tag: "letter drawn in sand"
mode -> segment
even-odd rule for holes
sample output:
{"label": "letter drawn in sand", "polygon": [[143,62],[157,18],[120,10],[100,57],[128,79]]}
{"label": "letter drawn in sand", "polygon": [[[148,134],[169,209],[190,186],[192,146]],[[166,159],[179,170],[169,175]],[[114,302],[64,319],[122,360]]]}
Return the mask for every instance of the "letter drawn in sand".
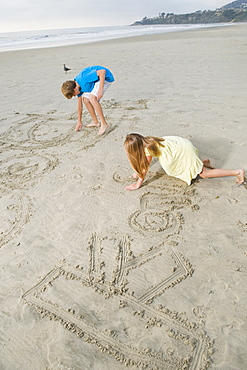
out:
{"label": "letter drawn in sand", "polygon": [[0,247],[12,240],[15,236],[21,232],[22,228],[29,220],[30,215],[31,211],[31,202],[30,198],[26,195],[12,192],[7,189],[1,188],[2,194],[0,198],[1,210],[0,221]]}

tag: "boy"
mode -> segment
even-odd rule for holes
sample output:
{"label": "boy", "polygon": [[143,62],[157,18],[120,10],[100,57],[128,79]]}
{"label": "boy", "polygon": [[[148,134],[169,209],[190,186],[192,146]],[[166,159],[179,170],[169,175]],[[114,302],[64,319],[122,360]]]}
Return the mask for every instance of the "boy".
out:
{"label": "boy", "polygon": [[[104,116],[103,111],[101,105],[99,101],[103,97],[104,93],[114,80],[114,77],[110,70],[104,67],[100,66],[91,66],[85,68],[75,77],[73,81],[67,81],[62,84],[61,90],[64,95],[67,99],[71,99],[73,96],[77,96],[78,100],[77,110],[78,114],[78,122],[75,129],[77,131],[81,130],[82,126],[83,101],[85,105],[93,120],[91,124],[86,125],[86,127],[90,127],[95,126],[100,128],[98,135],[102,135],[106,130],[108,126]],[[100,124],[97,118],[96,113],[98,114],[100,120]]]}

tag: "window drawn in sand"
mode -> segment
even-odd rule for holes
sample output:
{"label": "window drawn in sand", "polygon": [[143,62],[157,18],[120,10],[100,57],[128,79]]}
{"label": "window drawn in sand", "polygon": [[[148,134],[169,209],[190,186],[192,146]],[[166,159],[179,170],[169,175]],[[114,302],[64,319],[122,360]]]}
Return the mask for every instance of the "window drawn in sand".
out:
{"label": "window drawn in sand", "polygon": [[[104,284],[104,295],[107,294],[107,298],[114,294],[120,295],[127,292],[132,297],[139,303],[148,304],[152,303],[155,298],[160,295],[167,289],[172,287],[179,283],[184,279],[193,274],[193,270],[191,264],[181,254],[177,253],[169,246],[167,246],[163,243],[157,246],[150,246],[148,250],[134,256],[131,246],[133,241],[129,235],[111,237],[107,236],[100,237],[94,234],[89,241],[88,248],[89,254],[88,267],[88,275],[90,280]],[[153,277],[152,271],[155,271],[155,275],[159,276],[159,280]]]}
{"label": "window drawn in sand", "polygon": [[[133,250],[137,242],[129,235],[120,233],[103,235],[93,234],[88,243],[88,257],[83,259],[83,263],[73,267],[63,262],[52,270],[36,285],[24,294],[23,299],[43,315],[60,322],[66,329],[70,330],[85,341],[96,345],[102,352],[106,352],[121,363],[138,368],[155,369],[207,369],[211,362],[210,356],[213,351],[213,343],[207,335],[200,323],[189,321],[185,313],[181,314],[161,305],[155,305],[155,300],[177,284],[184,284],[187,278],[193,276],[193,269],[189,261],[172,247],[174,243],[167,239],[181,230],[182,217],[177,217],[173,227],[172,222],[167,220],[162,223],[168,227],[159,230],[165,241],[155,246],[150,242],[150,247],[135,256]],[[159,205],[167,202],[167,198],[162,198],[159,193],[150,193],[143,194],[140,200],[141,208],[145,210],[154,209],[159,196]],[[181,195],[181,202],[178,201],[177,208],[183,204]],[[191,205],[188,195],[187,202]]]}

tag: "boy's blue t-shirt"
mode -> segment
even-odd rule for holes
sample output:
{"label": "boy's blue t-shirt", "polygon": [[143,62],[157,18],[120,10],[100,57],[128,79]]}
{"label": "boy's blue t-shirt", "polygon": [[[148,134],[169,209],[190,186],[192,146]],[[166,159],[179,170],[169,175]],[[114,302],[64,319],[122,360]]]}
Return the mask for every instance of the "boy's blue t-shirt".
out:
{"label": "boy's blue t-shirt", "polygon": [[114,81],[114,77],[110,70],[104,67],[100,66],[90,66],[92,67],[87,67],[82,70],[74,79],[80,86],[80,92],[81,93],[76,96],[79,97],[85,92],[91,92],[93,89],[96,82],[100,80],[97,74],[97,71],[103,69],[106,71],[105,80],[109,82],[113,82]]}

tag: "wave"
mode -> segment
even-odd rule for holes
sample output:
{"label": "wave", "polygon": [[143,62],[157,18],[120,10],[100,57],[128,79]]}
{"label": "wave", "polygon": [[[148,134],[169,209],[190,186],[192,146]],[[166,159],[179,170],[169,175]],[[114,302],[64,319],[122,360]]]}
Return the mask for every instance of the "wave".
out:
{"label": "wave", "polygon": [[198,24],[158,25],[134,26],[122,26],[100,27],[93,27],[70,29],[48,30],[5,33],[0,33],[0,51],[4,51],[30,49],[78,44],[94,42],[120,38],[171,32],[183,31],[196,29],[230,25],[221,23],[219,24]]}

